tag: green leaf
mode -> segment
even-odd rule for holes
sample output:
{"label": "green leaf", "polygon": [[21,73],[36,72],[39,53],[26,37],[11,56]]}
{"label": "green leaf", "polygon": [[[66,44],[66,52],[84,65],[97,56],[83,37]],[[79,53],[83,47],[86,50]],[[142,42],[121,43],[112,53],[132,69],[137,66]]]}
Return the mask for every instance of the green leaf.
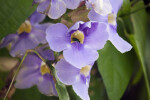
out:
{"label": "green leaf", "polygon": [[130,0],[123,0],[123,3],[121,8],[118,13],[118,16],[123,16],[130,13],[131,7]]}
{"label": "green leaf", "polygon": [[[145,49],[146,36],[147,30],[146,32],[147,22],[147,15],[144,8],[143,10],[142,10],[138,11],[132,14],[131,17],[131,18],[133,25],[134,34],[129,35],[129,38],[137,55],[141,65],[141,67],[143,71],[146,84],[147,89],[147,93],[149,97],[150,100],[150,90],[148,81],[146,69],[144,61]],[[144,6],[144,5],[143,1],[136,3],[132,9],[132,11],[135,11],[140,8]]]}
{"label": "green leaf", "polygon": [[32,6],[32,4],[33,0],[0,0],[0,5],[1,3],[0,10],[0,29],[1,31],[0,36],[0,40],[5,36],[11,33],[15,33],[19,27],[25,20],[26,19],[33,13],[34,10],[35,12],[36,6]]}
{"label": "green leaf", "polygon": [[16,89],[16,91],[14,95],[12,96],[12,100],[59,100],[59,98],[58,97],[50,96],[46,96],[40,93],[36,86],[33,87],[28,89]]}
{"label": "green leaf", "polygon": [[99,51],[99,59],[97,60],[98,64],[98,68],[102,76],[107,93],[110,100],[119,100],[121,98],[127,87],[132,74],[133,69],[134,57],[135,56],[131,55],[132,52],[125,53],[123,54],[116,50],[116,48],[108,41],[104,48],[103,49]]}

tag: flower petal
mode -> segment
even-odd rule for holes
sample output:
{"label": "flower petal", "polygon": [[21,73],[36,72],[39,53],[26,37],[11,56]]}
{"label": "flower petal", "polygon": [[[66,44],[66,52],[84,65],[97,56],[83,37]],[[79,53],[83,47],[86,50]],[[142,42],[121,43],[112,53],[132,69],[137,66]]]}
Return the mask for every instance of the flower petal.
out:
{"label": "flower petal", "polygon": [[74,66],[80,69],[85,66],[90,64],[97,60],[99,55],[97,51],[96,50],[88,49],[90,48],[80,47],[78,48],[77,46],[73,46],[71,47],[66,50],[64,50],[63,54],[65,59],[67,59],[65,60]]}
{"label": "flower petal", "polygon": [[115,29],[112,28],[114,27],[110,27],[109,38],[109,39],[114,46],[122,53],[129,51],[132,49],[132,46],[127,42],[121,38],[118,34]]}
{"label": "flower petal", "polygon": [[60,52],[61,51],[67,48],[68,40],[67,39],[67,35],[66,37],[68,29],[64,24],[58,23],[53,25],[52,25],[49,27],[48,28],[46,31],[46,38],[49,44],[50,48],[54,51]]}
{"label": "flower petal", "polygon": [[80,69],[76,68],[67,62],[66,63],[65,59],[61,59],[56,65],[55,67],[56,71],[56,74],[60,81],[65,84],[67,85],[71,85],[76,82],[77,82],[78,78],[80,74]]}
{"label": "flower petal", "polygon": [[65,3],[67,8],[72,9],[76,9],[79,5],[81,1],[82,0],[64,0]]}
{"label": "flower petal", "polygon": [[123,0],[115,0],[115,3],[114,0],[110,0],[110,2],[112,6],[114,12],[116,15],[118,11],[121,7],[123,2]]}
{"label": "flower petal", "polygon": [[106,42],[108,39],[108,37],[107,24],[103,23],[91,23],[91,27],[92,26],[88,31],[88,36],[86,37],[84,46],[92,49],[99,50],[103,48],[106,43]]}
{"label": "flower petal", "polygon": [[[89,83],[85,82],[84,79],[83,80],[81,76],[80,79],[80,80],[74,84],[72,85],[73,89],[77,95],[83,99],[84,100],[90,100],[88,93],[88,91]],[[87,81],[87,80],[86,79],[86,81]]]}
{"label": "flower petal", "polygon": [[48,13],[48,16],[53,19],[57,19],[63,15],[66,11],[66,6],[63,0],[51,0],[51,5],[50,9]]}
{"label": "flower petal", "polygon": [[29,88],[36,84],[38,81],[39,73],[35,72],[33,71],[35,70],[29,70],[24,68],[22,69],[21,69],[16,79],[15,87],[18,88],[22,89]]}
{"label": "flower petal", "polygon": [[48,11],[46,10],[49,10],[50,2],[52,0],[46,0],[42,2],[38,5],[37,10],[39,13],[47,13]]}
{"label": "flower petal", "polygon": [[18,35],[16,34],[9,34],[8,36],[4,37],[1,43],[0,44],[0,48],[3,48],[9,44],[9,43],[17,41],[18,37]]}
{"label": "flower petal", "polygon": [[39,81],[39,83],[37,85],[40,92],[48,96],[58,96],[57,91],[56,93],[55,82],[54,84],[53,77],[50,75],[48,73],[46,77],[45,75],[40,77],[44,79],[40,81],[42,82]]}
{"label": "flower petal", "polygon": [[88,18],[92,21],[104,22],[108,22],[108,17],[106,16],[102,16],[95,12],[94,9],[91,9],[88,15]]}
{"label": "flower petal", "polygon": [[31,15],[30,20],[30,21],[32,25],[38,23],[42,22],[45,18],[46,16],[43,14],[41,14],[36,11]]}

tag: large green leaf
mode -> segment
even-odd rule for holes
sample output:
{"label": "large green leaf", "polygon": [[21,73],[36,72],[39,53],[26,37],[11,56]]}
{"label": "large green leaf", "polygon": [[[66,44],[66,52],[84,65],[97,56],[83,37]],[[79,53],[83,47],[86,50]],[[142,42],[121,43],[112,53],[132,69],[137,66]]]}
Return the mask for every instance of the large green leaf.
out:
{"label": "large green leaf", "polygon": [[127,52],[129,53],[122,54],[118,51],[116,49],[110,42],[107,42],[107,43],[103,49],[99,51],[99,58],[97,62],[98,62],[98,67],[103,79],[109,99],[112,100],[119,100],[121,98],[127,87],[132,74],[133,65],[134,61],[134,56],[130,54],[133,52]]}
{"label": "large green leaf", "polygon": [[[147,93],[149,97],[150,100],[150,92],[148,80],[147,75],[147,73],[144,61],[145,49],[146,36],[147,30],[146,31],[147,21],[147,15],[145,11],[145,9],[144,9],[140,11],[138,11],[136,12],[131,15],[131,18],[133,25],[134,34],[129,35],[129,38],[132,44],[137,55],[141,65],[141,67],[143,71],[146,84],[147,89]],[[132,11],[135,11],[140,8],[144,6],[144,4],[141,0],[141,2],[138,2],[137,5],[136,3],[132,9]]]}
{"label": "large green leaf", "polygon": [[0,8],[0,40],[5,36],[11,33],[15,33],[18,28],[25,20],[26,19],[32,14],[36,7],[35,5],[33,8],[32,4],[33,0],[0,0],[0,5],[1,3]]}

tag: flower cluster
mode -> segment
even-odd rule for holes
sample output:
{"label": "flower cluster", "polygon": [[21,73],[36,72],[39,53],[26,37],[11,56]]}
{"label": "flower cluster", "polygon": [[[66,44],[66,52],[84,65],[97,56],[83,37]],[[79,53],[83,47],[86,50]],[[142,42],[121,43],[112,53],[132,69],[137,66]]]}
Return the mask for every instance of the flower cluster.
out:
{"label": "flower cluster", "polygon": [[[16,33],[8,35],[3,39],[1,45],[0,43],[0,48],[7,46],[9,44],[11,44],[10,54],[14,57],[22,57],[25,53],[26,50],[30,49],[34,49],[40,44],[44,44],[48,42],[49,43],[36,50],[41,56],[49,61],[52,61],[54,67],[56,71],[56,74],[59,80],[66,85],[72,85],[73,89],[78,96],[85,100],[91,100],[88,94],[88,90],[90,81],[90,74],[92,67],[94,63],[99,57],[98,50],[102,49],[108,40],[122,53],[126,52],[131,50],[132,46],[127,42],[120,37],[117,32],[117,24],[116,20],[117,16],[117,13],[121,6],[124,0],[116,0],[114,3],[114,0],[34,0],[33,4],[34,3],[38,3],[37,11],[32,14],[19,28]],[[25,88],[29,88],[34,85],[36,85],[41,93],[51,96],[51,95],[58,96],[55,88],[55,80],[54,82],[55,77],[52,76],[51,71],[47,64],[41,60],[38,56],[31,52],[26,58],[18,75],[16,79],[15,87],[23,89]],[[61,23],[52,24],[48,23],[40,24],[45,18],[45,13],[49,17],[53,19],[57,19],[61,17],[65,13],[67,8],[72,10],[78,8],[81,2],[85,4],[86,8],[91,9],[88,15],[89,21],[87,22],[79,21],[69,28],[65,25]],[[60,54],[60,53],[64,54],[62,58],[58,60],[56,55],[54,56],[53,52]],[[50,49],[46,49],[49,45]]]}

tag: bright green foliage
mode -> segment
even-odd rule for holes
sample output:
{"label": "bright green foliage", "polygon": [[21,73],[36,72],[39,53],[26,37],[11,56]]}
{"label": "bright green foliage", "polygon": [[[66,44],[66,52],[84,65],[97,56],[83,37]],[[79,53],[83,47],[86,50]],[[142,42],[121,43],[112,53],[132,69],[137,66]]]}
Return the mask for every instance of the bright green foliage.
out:
{"label": "bright green foliage", "polygon": [[115,48],[109,41],[105,46],[104,49],[100,50],[99,53],[100,56],[98,60],[98,67],[103,79],[107,92],[108,96],[110,100],[119,100],[121,98],[127,87],[132,74],[133,65],[134,61],[134,56],[131,55],[131,52],[123,54],[122,54],[118,51]]}

